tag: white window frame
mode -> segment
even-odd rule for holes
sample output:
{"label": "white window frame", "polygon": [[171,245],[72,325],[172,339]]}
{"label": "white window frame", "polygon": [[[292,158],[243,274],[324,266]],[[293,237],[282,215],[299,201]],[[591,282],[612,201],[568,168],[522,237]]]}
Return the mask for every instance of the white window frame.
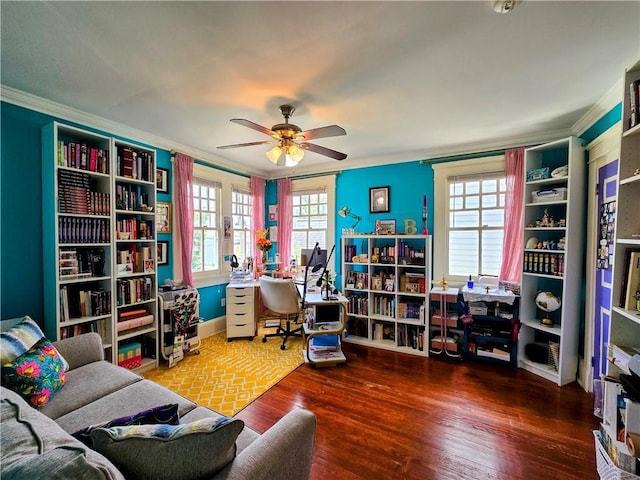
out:
{"label": "white window frame", "polygon": [[239,229],[246,233],[245,241],[249,241],[248,250],[244,256],[240,255],[237,257],[240,264],[249,256],[253,257],[255,248],[255,238],[252,238],[251,233],[252,229],[253,209],[253,200],[251,196],[249,188],[240,187],[236,185],[232,185],[231,192],[231,205],[232,209],[231,220],[231,232],[232,250],[235,250],[235,237],[236,229],[234,228],[233,217],[234,216],[233,209],[234,202],[233,201],[233,196],[234,192],[237,194],[248,196],[248,204],[242,203],[239,205],[248,205],[249,211],[248,215],[249,217],[249,226],[245,229]]}
{"label": "white window frame", "polygon": [[[327,197],[327,226],[326,233],[327,245],[320,248],[327,248],[327,256],[333,246],[336,238],[335,231],[335,219],[336,215],[335,192],[336,177],[333,173],[332,175],[325,175],[301,179],[292,179],[292,194],[307,193],[311,192],[326,193]],[[334,267],[335,263],[335,251],[327,267],[332,273],[336,271]]]}
{"label": "white window frame", "polygon": [[[250,179],[246,177],[228,172],[222,171],[215,168],[197,163],[194,163],[193,172],[194,181],[198,179],[209,181],[218,182],[221,186],[221,192],[219,201],[218,212],[220,223],[221,238],[220,245],[221,247],[218,253],[220,269],[216,272],[194,272],[193,277],[194,287],[200,288],[225,284],[229,282],[229,275],[228,260],[229,256],[233,254],[233,241],[226,243],[224,239],[223,223],[226,216],[231,220],[232,215],[231,198],[231,194],[234,187],[239,189],[250,190]],[[174,251],[174,274],[181,271],[180,256],[178,251]],[[173,241],[176,246],[179,242]],[[177,235],[173,235],[175,239]]]}
{"label": "white window frame", "polygon": [[444,276],[451,286],[460,286],[466,284],[467,278],[463,276],[451,276],[448,271],[449,247],[448,242],[450,213],[449,198],[449,185],[448,178],[458,176],[462,177],[467,176],[478,175],[489,172],[504,172],[505,168],[504,154],[503,155],[464,160],[439,163],[432,165],[434,172],[434,227],[433,284],[438,285]]}

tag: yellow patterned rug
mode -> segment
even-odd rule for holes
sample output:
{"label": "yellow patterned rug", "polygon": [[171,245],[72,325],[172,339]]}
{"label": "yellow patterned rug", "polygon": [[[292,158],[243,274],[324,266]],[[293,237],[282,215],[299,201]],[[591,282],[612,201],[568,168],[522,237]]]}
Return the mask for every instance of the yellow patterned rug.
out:
{"label": "yellow patterned rug", "polygon": [[200,405],[207,406],[226,416],[234,415],[294,370],[303,363],[302,342],[301,338],[288,338],[285,351],[279,349],[282,341],[279,337],[269,338],[266,343],[262,342],[263,329],[259,329],[259,335],[252,341],[245,339],[235,339],[228,343],[224,332],[203,339],[199,348],[200,354],[187,354],[184,359],[171,369],[165,366],[146,371],[142,375],[186,397]]}

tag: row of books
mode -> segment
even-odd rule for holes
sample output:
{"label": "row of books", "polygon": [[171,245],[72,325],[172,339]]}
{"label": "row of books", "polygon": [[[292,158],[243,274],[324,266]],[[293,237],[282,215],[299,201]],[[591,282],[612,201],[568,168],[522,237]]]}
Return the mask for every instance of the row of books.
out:
{"label": "row of books", "polygon": [[[127,248],[117,250],[117,256],[118,274],[125,273],[152,273],[154,270],[155,261],[154,256],[155,252],[151,247],[147,246],[140,247],[135,245],[128,245]],[[129,271],[123,270],[121,266],[125,266],[129,265]]]}
{"label": "row of books", "polygon": [[71,249],[66,247],[59,250],[59,272],[60,280],[67,280],[88,277],[100,277],[104,276],[105,260],[105,252],[103,248],[89,248]]}
{"label": "row of books", "polygon": [[151,277],[143,277],[142,278],[128,279],[118,279],[116,283],[116,295],[117,305],[120,306],[133,304],[144,301],[151,300],[153,297],[153,282]]}
{"label": "row of books", "polygon": [[523,267],[523,272],[538,273],[557,276],[564,276],[564,269],[565,255],[560,253],[524,252]]}
{"label": "row of books", "polygon": [[116,235],[118,239],[123,239],[122,233],[128,234],[126,239],[138,240],[139,239],[153,239],[154,231],[154,222],[151,220],[140,220],[136,218],[126,218],[117,220],[116,225]]}
{"label": "row of books", "polygon": [[371,290],[393,292],[395,291],[395,275],[384,272],[380,272],[371,276]]}
{"label": "row of books", "polygon": [[629,84],[629,109],[630,113],[629,122],[629,128],[633,128],[640,123],[640,80],[636,80]]}
{"label": "row of books", "polygon": [[58,217],[58,240],[60,244],[71,243],[109,243],[111,238],[110,229],[110,223],[109,219],[97,218],[63,217]]}
{"label": "row of books", "polygon": [[361,295],[347,294],[346,297],[348,301],[347,309],[348,313],[367,316],[368,314],[368,299],[367,295]]}
{"label": "row of books", "polygon": [[397,324],[397,335],[396,344],[400,347],[410,347],[422,351],[424,350],[424,329],[420,327],[402,324]]}
{"label": "row of books", "polygon": [[58,170],[58,212],[65,213],[91,215],[110,215],[110,194],[107,192],[101,192],[97,191],[96,183],[89,175],[83,172],[75,172],[62,170]]}
{"label": "row of books", "polygon": [[418,303],[399,302],[398,307],[398,317],[404,319],[413,319],[420,320],[422,317],[423,305]]}
{"label": "row of books", "polygon": [[68,167],[100,173],[109,174],[109,150],[102,149],[82,143],[70,142],[66,143],[62,140],[58,140],[58,165]]}
{"label": "row of books", "polygon": [[143,206],[149,205],[149,197],[148,193],[143,191],[140,185],[120,184],[116,184],[116,209],[120,210],[135,211],[140,211]]}
{"label": "row of books", "polygon": [[425,253],[424,248],[417,248],[413,247],[408,243],[403,240],[399,242],[397,252],[399,257],[412,258],[418,258],[425,259]]}
{"label": "row of books", "polygon": [[118,176],[156,183],[156,176],[153,155],[149,152],[135,150],[131,148],[122,146],[117,146],[117,170]]}
{"label": "row of books", "polygon": [[77,318],[107,315],[111,314],[111,292],[106,290],[85,290],[68,286],[62,286],[59,291],[60,297],[60,321],[65,322]]}
{"label": "row of books", "polygon": [[365,319],[354,317],[349,317],[347,321],[346,328],[347,334],[356,336],[364,338],[368,338],[368,321]]}
{"label": "row of books", "polygon": [[107,327],[106,320],[102,320],[92,321],[71,326],[60,327],[60,338],[63,339],[80,335],[85,333],[94,332],[99,334],[103,340],[103,344],[107,344],[111,342],[106,341],[107,337]]}
{"label": "row of books", "polygon": [[344,258],[345,258],[347,262],[351,262],[353,258],[357,256],[357,249],[356,245],[344,245]]}
{"label": "row of books", "polygon": [[396,302],[394,297],[377,295],[373,297],[372,307],[374,315],[381,315],[395,318],[396,314]]}
{"label": "row of books", "polygon": [[346,288],[367,289],[368,285],[368,274],[364,272],[357,272],[352,270],[346,271]]}
{"label": "row of books", "polygon": [[637,310],[640,302],[640,249],[634,248],[625,250],[624,270],[622,275],[621,294],[619,306],[629,310]]}
{"label": "row of books", "polygon": [[372,340],[395,340],[395,325],[391,323],[381,322],[373,322],[372,327]]}

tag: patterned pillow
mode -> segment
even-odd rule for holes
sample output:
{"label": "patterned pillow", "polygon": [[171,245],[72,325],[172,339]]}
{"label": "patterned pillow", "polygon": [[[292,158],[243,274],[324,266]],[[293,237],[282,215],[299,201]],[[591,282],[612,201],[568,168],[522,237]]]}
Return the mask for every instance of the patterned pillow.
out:
{"label": "patterned pillow", "polygon": [[[44,335],[37,323],[28,316],[25,316],[20,323],[11,328],[5,332],[0,332],[0,364],[5,364],[13,361],[35,345]],[[64,370],[68,371],[68,364],[64,358],[60,354],[60,357],[65,367]]]}
{"label": "patterned pillow", "polygon": [[191,423],[176,425],[146,425],[104,428],[95,429],[91,433],[94,449],[114,463],[127,479],[182,480],[197,478],[209,478],[234,459],[236,452],[236,439],[244,427],[244,423],[240,420],[227,417],[201,419]]}
{"label": "patterned pillow", "polygon": [[107,428],[121,426],[127,426],[149,424],[166,424],[175,425],[179,424],[178,404],[169,404],[142,411],[133,415],[114,419],[110,421],[80,429],[72,434],[76,438],[89,447],[93,447],[93,443],[91,437],[91,432],[98,428]]}
{"label": "patterned pillow", "polygon": [[12,390],[20,395],[34,407],[41,408],[47,403],[53,394],[62,388],[66,381],[66,374],[59,353],[46,338],[42,338],[32,347],[13,361],[1,365],[2,385]]}

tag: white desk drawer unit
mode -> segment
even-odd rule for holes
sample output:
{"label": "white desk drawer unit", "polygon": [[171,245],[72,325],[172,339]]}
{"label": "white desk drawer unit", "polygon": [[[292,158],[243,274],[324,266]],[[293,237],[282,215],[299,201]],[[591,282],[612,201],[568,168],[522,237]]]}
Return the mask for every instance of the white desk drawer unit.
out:
{"label": "white desk drawer unit", "polygon": [[226,335],[229,342],[232,338],[247,337],[253,338],[256,334],[255,295],[255,287],[252,285],[238,285],[228,284],[226,291]]}

